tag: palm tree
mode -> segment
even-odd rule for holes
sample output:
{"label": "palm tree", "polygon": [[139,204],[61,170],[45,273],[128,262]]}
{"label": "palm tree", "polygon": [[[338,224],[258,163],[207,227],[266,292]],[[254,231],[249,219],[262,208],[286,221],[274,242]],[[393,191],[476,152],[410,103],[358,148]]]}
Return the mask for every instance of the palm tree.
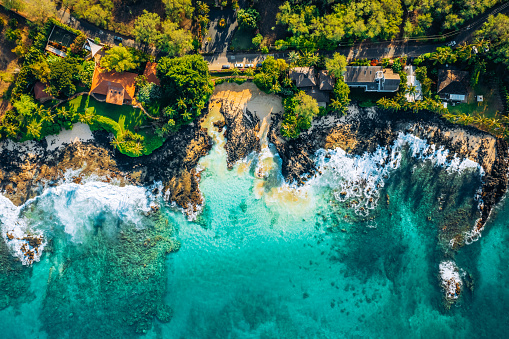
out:
{"label": "palm tree", "polygon": [[297,63],[297,62],[300,58],[299,54],[297,52],[293,51],[291,51],[288,56],[289,63],[293,65]]}
{"label": "palm tree", "polygon": [[183,98],[179,98],[177,101],[177,105],[179,109],[183,109],[187,108],[186,103],[185,105],[185,100]]}
{"label": "palm tree", "polygon": [[184,120],[184,121],[188,121],[192,119],[192,117],[191,113],[186,110],[182,113],[182,116]]}
{"label": "palm tree", "polygon": [[114,137],[110,143],[110,144],[118,149],[122,148],[121,147],[125,142],[119,138]]}
{"label": "palm tree", "polygon": [[51,110],[49,108],[48,110],[44,110],[43,113],[42,120],[45,121],[52,123],[56,122],[55,121],[55,116]]}
{"label": "palm tree", "polygon": [[83,123],[88,124],[90,125],[93,121],[95,117],[94,111],[90,109],[86,109],[83,113],[79,113],[79,121]]}
{"label": "palm tree", "polygon": [[199,14],[204,15],[208,13],[209,13],[210,10],[208,5],[202,1],[197,1],[196,4],[196,10]]}
{"label": "palm tree", "polygon": [[42,123],[41,122],[37,122],[34,118],[27,126],[27,134],[34,138],[39,139],[41,136]]}
{"label": "palm tree", "polygon": [[342,105],[340,101],[335,99],[331,99],[331,101],[330,105],[333,109],[337,110],[335,109],[340,109]]}
{"label": "palm tree", "polygon": [[131,149],[131,150],[135,155],[139,155],[138,156],[142,154],[142,152],[144,149],[143,145],[139,142],[138,141]]}
{"label": "palm tree", "polygon": [[204,109],[205,105],[204,102],[201,101],[196,104],[196,109],[197,107],[198,112],[200,112]]}
{"label": "palm tree", "polygon": [[175,115],[176,111],[173,107],[169,106],[168,106],[163,109],[163,114],[166,116],[170,118],[173,118]]}
{"label": "palm tree", "polygon": [[12,138],[15,138],[18,132],[18,129],[15,125],[11,124],[6,124],[8,125],[4,125],[4,128],[7,133],[8,136]]}
{"label": "palm tree", "polygon": [[416,87],[413,85],[409,85],[407,89],[407,93],[408,93],[410,97],[411,95],[414,102],[415,100],[415,96],[417,93],[418,92]]}
{"label": "palm tree", "polygon": [[320,59],[318,54],[314,53],[310,53],[307,58],[309,63],[309,66],[314,66],[318,63]]}

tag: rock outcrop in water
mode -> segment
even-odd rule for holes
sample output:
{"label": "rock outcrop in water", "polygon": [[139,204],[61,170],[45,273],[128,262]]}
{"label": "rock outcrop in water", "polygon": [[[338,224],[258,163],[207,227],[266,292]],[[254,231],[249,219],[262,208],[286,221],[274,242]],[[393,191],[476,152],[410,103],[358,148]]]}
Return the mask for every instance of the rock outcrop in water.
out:
{"label": "rock outcrop in water", "polygon": [[480,230],[487,220],[492,208],[502,197],[506,190],[507,183],[508,147],[506,142],[473,127],[455,125],[450,123],[430,112],[416,114],[409,112],[394,112],[373,108],[362,108],[352,104],[347,116],[339,117],[330,115],[316,119],[310,129],[293,140],[286,140],[281,137],[280,128],[281,115],[274,115],[268,137],[275,146],[282,161],[282,173],[289,182],[303,183],[304,174],[316,172],[315,155],[316,151],[322,148],[331,149],[338,147],[353,155],[359,155],[365,152],[372,152],[379,146],[385,147],[391,145],[400,133],[410,133],[421,139],[425,139],[430,144],[441,146],[451,151],[449,157],[456,155],[462,158],[467,158],[481,165],[486,173],[483,179],[482,197],[484,204],[481,219],[476,227]]}
{"label": "rock outcrop in water", "polygon": [[[331,116],[321,117],[315,120],[311,128],[294,140],[286,140],[281,137],[280,130],[281,115],[274,115],[268,137],[275,146],[282,161],[282,172],[287,181],[302,185],[307,178],[318,170],[316,166],[316,152],[320,149],[334,149],[339,147],[352,155],[361,155],[365,153],[373,153],[379,146],[384,147],[391,146],[401,134],[410,134],[425,141],[437,149],[441,147],[449,151],[446,160],[451,161],[456,157],[462,159],[469,159],[480,165],[484,171],[482,181],[481,204],[465,209],[456,209],[454,201],[450,203],[451,208],[442,211],[442,207],[437,211],[438,237],[444,259],[454,256],[453,252],[466,243],[478,237],[490,215],[491,211],[504,195],[507,186],[508,146],[506,142],[473,127],[454,125],[430,112],[416,114],[408,112],[400,112],[396,113],[375,108],[362,108],[352,105],[349,109],[348,115],[343,117]],[[453,279],[442,271],[439,278],[444,289],[444,304],[447,309],[454,303],[462,292],[463,284],[460,277]],[[470,217],[479,218],[475,225],[469,224]],[[472,285],[469,280],[467,285]]]}
{"label": "rock outcrop in water", "polygon": [[0,191],[16,205],[20,205],[29,199],[40,194],[45,187],[55,185],[65,180],[79,183],[88,178],[109,182],[115,182],[119,184],[148,185],[158,181],[162,182],[169,202],[175,203],[190,213],[196,212],[197,206],[203,203],[198,184],[199,178],[195,169],[200,158],[208,153],[212,146],[212,142],[206,131],[199,128],[199,122],[181,128],[179,132],[168,137],[163,146],[147,156],[132,158],[115,151],[110,144],[109,134],[104,132],[94,132],[95,141],[80,143],[73,143],[59,149],[48,151],[46,141],[25,143],[24,147],[11,141],[5,141],[0,149]]}
{"label": "rock outcrop in water", "polygon": [[247,109],[245,111],[240,107],[236,106],[235,102],[223,100],[221,107],[221,112],[225,118],[226,126],[225,138],[227,139],[226,147],[227,155],[227,165],[230,170],[236,161],[241,160],[254,151],[259,152],[260,150],[260,141],[257,135],[259,128],[259,118],[255,116]]}

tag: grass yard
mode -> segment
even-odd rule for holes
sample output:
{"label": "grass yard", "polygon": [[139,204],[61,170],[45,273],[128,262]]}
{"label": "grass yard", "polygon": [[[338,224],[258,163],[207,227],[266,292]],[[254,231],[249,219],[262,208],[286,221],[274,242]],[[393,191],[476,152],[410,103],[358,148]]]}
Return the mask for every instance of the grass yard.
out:
{"label": "grass yard", "polygon": [[127,131],[131,132],[134,136],[140,136],[144,138],[139,142],[144,148],[136,151],[129,147],[129,142],[116,144],[118,150],[126,155],[133,156],[147,155],[163,145],[164,139],[154,134],[149,126],[143,126],[148,124],[148,117],[139,109],[134,109],[132,106],[126,105],[119,106],[97,101],[93,98],[88,96],[80,96],[70,101],[65,104],[66,108],[74,107],[78,113],[88,112],[93,113],[95,117],[91,126],[92,130],[97,130],[102,129],[112,133],[117,140],[122,140]]}
{"label": "grass yard", "polygon": [[[499,117],[503,109],[502,102],[500,101],[497,88],[493,88],[485,84],[478,84],[471,92],[468,99],[468,103],[457,104],[453,107],[450,103],[448,106],[449,112],[456,114],[464,113],[473,116],[484,116],[491,118]],[[480,103],[477,103],[476,98],[477,95],[483,95],[484,101]]]}
{"label": "grass yard", "polygon": [[391,98],[397,93],[384,93],[370,92],[366,92],[362,89],[358,88],[351,88],[350,91],[349,97],[351,101],[355,101],[362,107],[369,107],[376,106],[376,102],[383,97]]}
{"label": "grass yard", "polygon": [[241,28],[239,28],[235,33],[231,43],[231,45],[235,51],[243,50],[247,50],[255,48],[255,47],[252,43],[252,39],[253,39],[255,35],[253,30],[248,30]]}

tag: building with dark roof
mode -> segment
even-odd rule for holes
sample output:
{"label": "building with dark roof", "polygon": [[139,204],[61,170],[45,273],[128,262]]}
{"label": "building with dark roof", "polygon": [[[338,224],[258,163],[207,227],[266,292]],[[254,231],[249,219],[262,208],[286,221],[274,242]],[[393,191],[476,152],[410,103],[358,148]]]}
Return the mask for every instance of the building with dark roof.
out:
{"label": "building with dark roof", "polygon": [[381,66],[347,66],[344,76],[344,81],[349,87],[358,88],[362,88],[367,92],[394,92],[398,91],[401,80],[399,74],[395,73],[390,69],[385,69]]}
{"label": "building with dark roof", "polygon": [[334,89],[335,79],[331,76],[330,76],[326,70],[323,70],[319,72],[318,83],[319,81],[319,89],[323,91],[331,91]]}
{"label": "building with dark roof", "polygon": [[320,90],[317,85],[316,87],[309,87],[304,89],[304,92],[316,100],[319,106],[323,107],[327,107],[326,106],[329,101],[329,93],[325,91]]}
{"label": "building with dark roof", "polygon": [[438,74],[438,87],[437,92],[442,100],[446,100],[466,103],[468,100],[468,79],[469,73],[464,71],[451,70],[441,69]]}
{"label": "building with dark roof", "polygon": [[71,45],[73,43],[77,36],[76,34],[56,25],[54,25],[50,34],[48,40],[45,50],[51,53],[61,57],[67,57],[66,51]]}
{"label": "building with dark roof", "polygon": [[34,88],[34,95],[35,99],[42,103],[46,102],[46,101],[54,99],[54,97],[46,92],[47,85],[43,83],[39,81],[35,83]]}
{"label": "building with dark roof", "polygon": [[296,67],[291,70],[289,75],[292,81],[294,81],[297,88],[313,87],[317,85],[317,81],[315,71],[313,67]]}

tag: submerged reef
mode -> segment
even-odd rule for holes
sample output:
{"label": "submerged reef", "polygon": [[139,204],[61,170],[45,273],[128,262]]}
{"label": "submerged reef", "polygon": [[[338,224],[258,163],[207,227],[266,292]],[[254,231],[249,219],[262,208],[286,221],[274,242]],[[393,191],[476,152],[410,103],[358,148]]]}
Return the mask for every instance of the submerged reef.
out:
{"label": "submerged reef", "polygon": [[[347,116],[327,116],[316,119],[309,130],[292,140],[285,140],[280,133],[281,114],[273,114],[271,127],[268,136],[269,140],[276,148],[282,162],[282,173],[287,181],[297,186],[305,185],[309,179],[322,176],[332,167],[338,177],[332,182],[341,182],[341,186],[336,188],[334,204],[342,204],[356,212],[344,217],[352,221],[367,221],[375,219],[370,211],[379,200],[386,201],[384,208],[389,209],[391,194],[405,194],[417,213],[427,214],[427,222],[434,226],[440,250],[438,255],[455,267],[453,259],[456,253],[462,246],[478,239],[494,207],[505,194],[507,183],[508,147],[506,142],[476,128],[454,125],[430,112],[419,113],[386,111],[375,108],[362,108],[355,105],[350,105]],[[444,306],[449,307],[459,298],[463,284],[459,274],[454,275],[454,291],[452,291],[451,274],[444,274],[441,266],[439,279],[444,291]],[[402,175],[388,187],[384,188],[386,180],[395,169],[405,172],[406,176]],[[414,157],[416,161],[406,161],[406,168],[400,168],[401,156]]]}
{"label": "submerged reef", "polygon": [[102,230],[103,225],[97,225],[97,232],[81,244],[58,242],[53,244],[52,264],[40,319],[49,338],[60,338],[64,336],[86,338],[129,338],[141,333],[145,333],[151,328],[154,317],[163,322],[171,321],[172,309],[164,303],[163,299],[167,291],[167,275],[165,262],[167,254],[178,250],[179,244],[174,239],[174,228],[161,212],[154,212],[143,219],[143,227],[131,224],[124,224],[119,220],[121,232],[113,236]]}

